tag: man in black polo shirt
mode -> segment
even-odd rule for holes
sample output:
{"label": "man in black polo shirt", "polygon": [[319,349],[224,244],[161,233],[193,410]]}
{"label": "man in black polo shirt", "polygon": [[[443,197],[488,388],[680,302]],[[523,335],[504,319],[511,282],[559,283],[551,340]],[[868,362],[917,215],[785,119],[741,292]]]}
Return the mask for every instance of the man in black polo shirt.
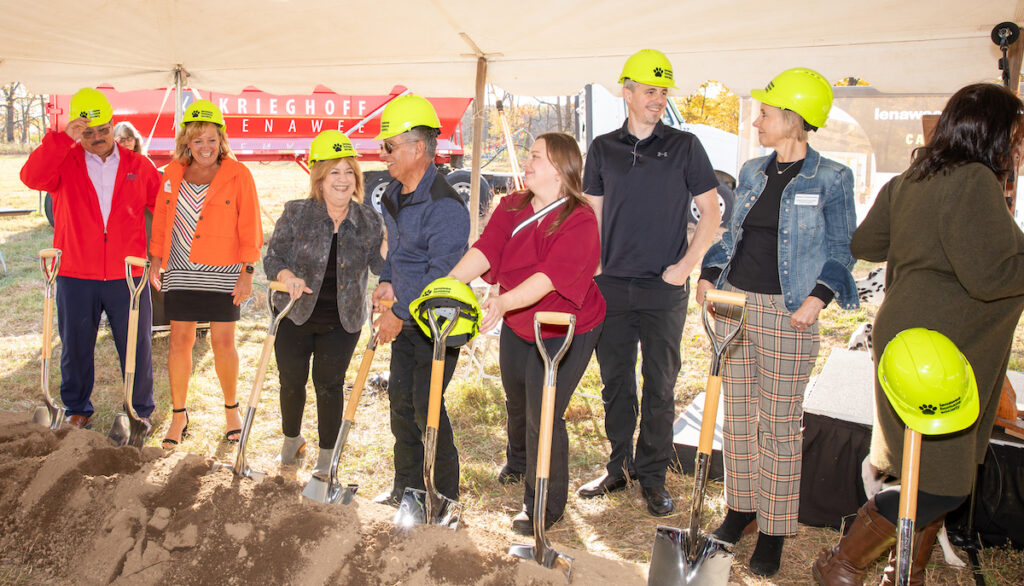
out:
{"label": "man in black polo shirt", "polygon": [[[602,238],[601,273],[595,278],[607,303],[607,316],[596,350],[602,377],[606,433],[612,449],[605,476],[581,487],[577,494],[586,499],[626,488],[629,477],[638,479],[650,513],[655,516],[670,515],[675,507],[663,484],[672,453],[672,427],[674,415],[674,385],[681,366],[680,345],[688,298],[688,278],[714,237],[721,219],[716,189],[718,182],[705,151],[694,135],[665,126],[661,120],[667,106],[668,88],[674,88],[672,66],[662,52],[645,49],[628,58],[620,78],[629,117],[620,129],[594,139],[587,154],[583,188],[598,217]],[[638,341],[643,356],[642,373],[644,381],[639,435],[634,454],[633,439],[638,411],[635,373]],[[691,196],[701,214],[691,243],[687,243],[687,217]]]}

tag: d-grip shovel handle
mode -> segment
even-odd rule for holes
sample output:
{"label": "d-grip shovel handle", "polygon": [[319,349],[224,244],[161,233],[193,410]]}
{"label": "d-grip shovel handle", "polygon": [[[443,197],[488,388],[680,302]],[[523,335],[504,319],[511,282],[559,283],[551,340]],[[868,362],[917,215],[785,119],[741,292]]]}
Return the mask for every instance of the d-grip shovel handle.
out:
{"label": "d-grip shovel handle", "polygon": [[[133,256],[126,256],[124,260],[125,266],[126,281],[131,297],[128,328],[128,340],[136,340],[138,333],[139,311],[139,300],[142,292],[148,283],[148,276],[150,269],[150,262],[144,258]],[[128,343],[127,347],[125,367],[125,375],[134,374],[137,348],[137,344]],[[137,286],[131,274],[133,267],[143,268],[143,273]],[[125,399],[130,401],[130,396]]]}
{"label": "d-grip shovel handle", "polygon": [[447,337],[454,328],[458,319],[449,319],[442,330],[437,322],[435,308],[429,308],[427,312],[429,325],[434,339],[434,348],[431,368],[430,391],[428,405],[427,426],[438,430],[442,399],[445,344]]}
{"label": "d-grip shovel handle", "polygon": [[[344,412],[343,419],[350,421],[354,421],[356,409],[369,373],[377,344],[377,334],[376,330],[372,328],[372,319],[370,338],[367,348],[364,353],[352,390],[349,395],[348,402]],[[396,301],[390,299],[388,300],[380,300],[380,304],[386,307],[391,307]]]}
{"label": "d-grip shovel handle", "polygon": [[[277,330],[280,323],[292,308],[296,300],[291,298],[288,304],[273,319],[263,345],[253,386],[246,406],[253,409],[258,403],[263,386],[263,382],[272,352]],[[287,293],[287,288],[281,281],[271,281],[268,285],[268,290]],[[268,298],[272,299],[273,293],[268,293]]]}
{"label": "d-grip shovel handle", "polygon": [[[540,426],[538,438],[538,447],[536,476],[539,480],[549,478],[553,425],[555,405],[556,378],[557,366],[571,343],[575,331],[576,316],[570,313],[556,312],[537,312],[534,317],[535,341],[545,365],[545,375],[542,398]],[[561,347],[553,357],[548,356],[541,334],[541,328],[543,324],[568,326],[568,330]]]}

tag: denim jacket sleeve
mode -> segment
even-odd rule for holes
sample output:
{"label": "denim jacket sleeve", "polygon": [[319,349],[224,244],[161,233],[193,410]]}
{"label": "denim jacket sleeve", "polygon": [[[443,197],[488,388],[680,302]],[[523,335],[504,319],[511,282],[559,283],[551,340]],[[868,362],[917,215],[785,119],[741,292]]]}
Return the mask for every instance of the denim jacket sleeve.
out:
{"label": "denim jacket sleeve", "polygon": [[840,306],[846,309],[852,309],[860,306],[857,290],[851,271],[856,261],[850,252],[850,242],[856,226],[856,216],[853,191],[854,181],[852,172],[847,166],[840,166],[833,182],[826,190],[826,202],[823,210],[824,216],[827,253],[826,260],[816,281],[823,284],[833,291]]}

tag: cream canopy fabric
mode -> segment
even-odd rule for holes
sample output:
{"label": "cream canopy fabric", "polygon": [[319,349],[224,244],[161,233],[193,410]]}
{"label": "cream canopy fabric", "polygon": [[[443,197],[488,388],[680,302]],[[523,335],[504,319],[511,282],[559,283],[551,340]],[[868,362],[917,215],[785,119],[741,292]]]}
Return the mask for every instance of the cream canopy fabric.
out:
{"label": "cream canopy fabric", "polygon": [[187,86],[234,93],[251,84],[271,93],[309,93],[318,82],[340,93],[381,94],[400,83],[424,95],[473,96],[477,54],[488,58],[487,82],[521,95],[567,95],[594,81],[613,88],[625,58],[642,47],[663,50],[672,60],[681,93],[714,78],[741,95],[765,84],[777,71],[798,65],[817,69],[833,80],[852,75],[866,80],[882,91],[950,92],[969,82],[997,79],[998,50],[989,37],[992,27],[1002,21],[1024,22],[1024,0],[859,0],[790,0],[783,2],[736,0],[665,0],[657,3],[593,0],[379,0],[373,3],[337,0],[123,0],[0,0],[0,81],[24,81],[32,92],[70,92],[82,86],[109,83],[122,90],[169,87],[179,66],[188,74]]}

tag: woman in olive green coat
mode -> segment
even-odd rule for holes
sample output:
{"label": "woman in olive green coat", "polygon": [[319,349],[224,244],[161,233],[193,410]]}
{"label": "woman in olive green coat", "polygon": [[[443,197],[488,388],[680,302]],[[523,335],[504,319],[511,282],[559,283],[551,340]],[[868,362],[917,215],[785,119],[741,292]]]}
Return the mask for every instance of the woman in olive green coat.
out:
{"label": "woman in olive green coat", "polygon": [[[977,464],[982,463],[990,436],[1015,330],[1024,307],[1024,235],[1008,212],[1002,186],[1019,159],[1024,104],[1009,91],[989,83],[964,87],[951,98],[940,117],[932,141],[917,152],[909,169],[889,182],[878,195],[868,215],[852,237],[851,251],[855,257],[875,262],[887,262],[886,295],[872,329],[875,364],[889,341],[904,328],[923,327],[940,332],[950,338],[967,358],[976,374],[981,408],[979,420],[964,432],[923,438],[916,526],[923,528],[915,540],[912,583],[920,583],[932,545],[945,514],[960,505],[970,493]],[[821,584],[859,584],[866,567],[896,542],[899,489],[883,491],[862,507],[853,526],[837,547],[821,554],[812,571]],[[870,455],[871,463],[882,472],[899,477],[905,427],[875,380],[875,416]]]}

